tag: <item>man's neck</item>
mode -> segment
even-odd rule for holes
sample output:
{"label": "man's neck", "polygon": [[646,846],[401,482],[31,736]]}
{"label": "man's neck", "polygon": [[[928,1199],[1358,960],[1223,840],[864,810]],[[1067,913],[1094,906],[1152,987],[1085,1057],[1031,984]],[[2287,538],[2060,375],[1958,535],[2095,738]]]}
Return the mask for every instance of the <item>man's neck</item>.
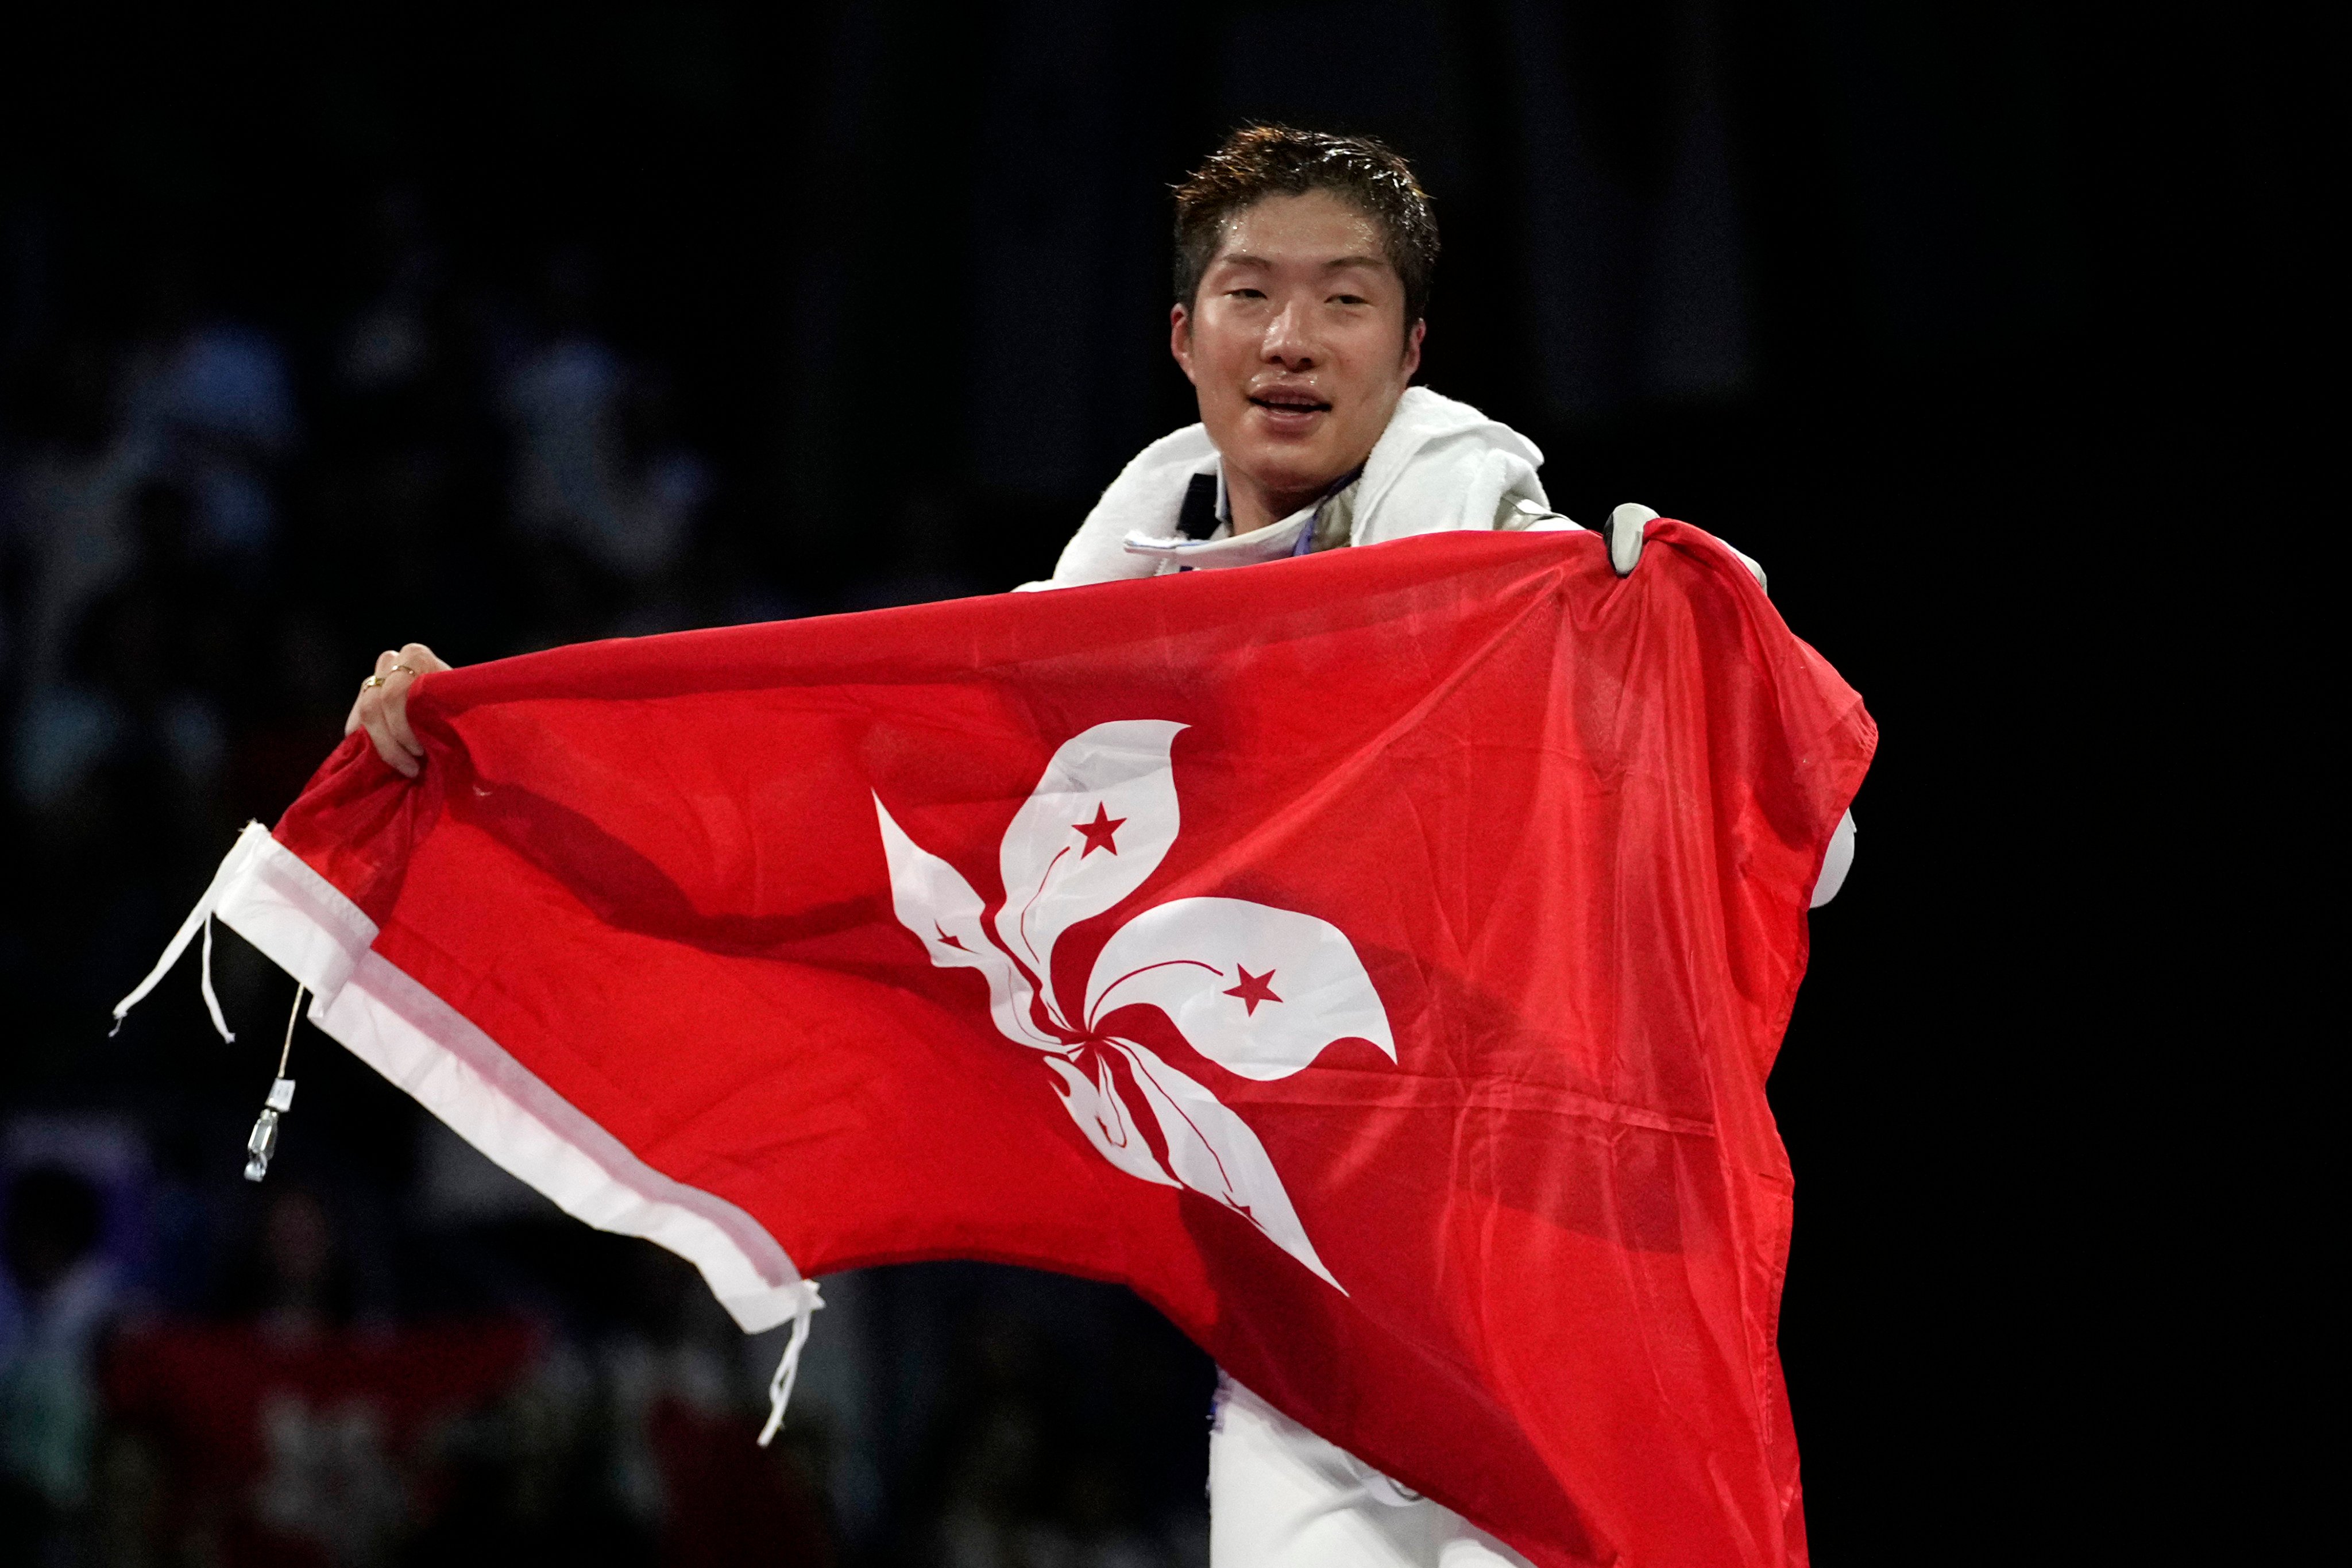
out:
{"label": "man's neck", "polygon": [[1232,469],[1229,465],[1225,472],[1225,493],[1233,533],[1237,537],[1276,523],[1321,500],[1345,475],[1338,475],[1304,488],[1274,489]]}

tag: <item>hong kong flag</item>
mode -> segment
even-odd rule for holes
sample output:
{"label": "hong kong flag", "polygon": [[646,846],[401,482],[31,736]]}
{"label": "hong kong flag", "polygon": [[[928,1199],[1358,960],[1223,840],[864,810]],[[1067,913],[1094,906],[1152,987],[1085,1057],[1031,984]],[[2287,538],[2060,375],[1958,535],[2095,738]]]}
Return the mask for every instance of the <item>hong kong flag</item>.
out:
{"label": "hong kong flag", "polygon": [[748,1330],[806,1316],[809,1275],[903,1259],[990,1258],[1128,1283],[1255,1392],[1408,1487],[1453,1507],[1544,1565],[1802,1563],[1798,1464],[1774,1343],[1792,1185],[1763,1089],[1805,963],[1807,897],[1875,739],[1857,696],[1782,621],[1733,554],[1687,524],[1658,523],[1633,575],[1615,576],[1598,534],[1439,535],[1233,570],[560,649],[423,678],[408,704],[427,763],[413,784],[348,740],[271,834],[249,828],[204,902],[316,993],[310,1016],[499,1162],[583,1219],[683,1253]]}

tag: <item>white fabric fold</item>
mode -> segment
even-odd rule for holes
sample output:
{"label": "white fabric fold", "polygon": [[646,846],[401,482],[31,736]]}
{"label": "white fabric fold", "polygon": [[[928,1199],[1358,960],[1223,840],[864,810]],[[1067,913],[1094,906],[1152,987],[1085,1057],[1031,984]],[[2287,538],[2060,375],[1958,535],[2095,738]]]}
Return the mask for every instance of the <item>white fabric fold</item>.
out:
{"label": "white fabric fold", "polygon": [[1300,535],[1316,522],[1318,508],[1309,507],[1267,527],[1245,533],[1202,541],[1154,537],[1138,530],[1128,533],[1122,542],[1123,552],[1178,568],[1209,569],[1258,563],[1297,554]]}
{"label": "white fabric fold", "polygon": [[1436,531],[1496,529],[1504,512],[1528,500],[1549,512],[1549,504],[1538,473],[1544,458],[1539,448],[1524,436],[1471,406],[1423,388],[1409,389],[1367,463],[1355,506],[1349,543],[1359,545]]}
{"label": "white fabric fold", "polygon": [[1851,868],[1855,854],[1857,831],[1851,809],[1842,816],[1825,852],[1824,859],[1810,900],[1810,908],[1819,909],[1832,900],[1841,889]]}

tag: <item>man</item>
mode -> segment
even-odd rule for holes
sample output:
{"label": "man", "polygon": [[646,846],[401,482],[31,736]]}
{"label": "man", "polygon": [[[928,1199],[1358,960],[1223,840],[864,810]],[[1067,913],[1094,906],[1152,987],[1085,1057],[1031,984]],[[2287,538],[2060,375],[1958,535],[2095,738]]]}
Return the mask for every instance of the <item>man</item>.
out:
{"label": "man", "polygon": [[[1238,132],[1178,190],[1171,352],[1196,390],[1202,422],[1153,443],[1126,467],[1065,549],[1047,588],[1194,569],[1224,568],[1451,529],[1576,528],[1549,507],[1537,473],[1542,456],[1531,442],[1468,406],[1415,386],[1438,240],[1428,201],[1403,159],[1376,142],[1259,125]],[[1452,1511],[1412,1493],[1223,1378],[1211,1448],[1212,1554],[1219,1568],[1483,1568],[1526,1560]],[[419,673],[446,668],[420,644],[381,656],[346,729],[366,728],[386,763],[414,777],[424,753],[404,720],[404,692]],[[1646,508],[1619,507],[1606,534],[1619,573],[1634,569]],[[1841,824],[1812,901],[1833,894],[1853,850],[1851,818]]]}

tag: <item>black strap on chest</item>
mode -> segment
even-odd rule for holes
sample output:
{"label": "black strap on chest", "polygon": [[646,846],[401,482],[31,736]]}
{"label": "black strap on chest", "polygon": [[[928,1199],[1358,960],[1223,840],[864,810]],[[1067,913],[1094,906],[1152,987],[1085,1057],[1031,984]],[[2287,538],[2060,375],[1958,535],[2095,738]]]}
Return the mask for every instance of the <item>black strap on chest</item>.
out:
{"label": "black strap on chest", "polygon": [[1191,478],[1180,511],[1178,528],[1184,536],[1193,541],[1207,541],[1213,536],[1220,521],[1216,510],[1218,479],[1214,473],[1194,475]]}

